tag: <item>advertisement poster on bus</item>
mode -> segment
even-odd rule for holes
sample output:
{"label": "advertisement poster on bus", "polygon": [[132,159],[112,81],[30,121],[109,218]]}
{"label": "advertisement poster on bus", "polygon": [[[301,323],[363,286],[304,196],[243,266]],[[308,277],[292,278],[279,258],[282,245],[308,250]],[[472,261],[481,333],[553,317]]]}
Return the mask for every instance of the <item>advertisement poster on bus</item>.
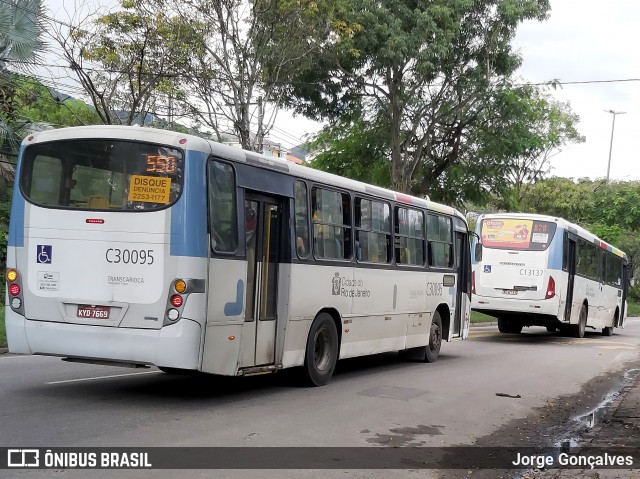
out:
{"label": "advertisement poster on bus", "polygon": [[533,220],[511,219],[485,219],[482,223],[481,237],[483,245],[487,247],[517,249],[528,249],[530,245],[533,226]]}

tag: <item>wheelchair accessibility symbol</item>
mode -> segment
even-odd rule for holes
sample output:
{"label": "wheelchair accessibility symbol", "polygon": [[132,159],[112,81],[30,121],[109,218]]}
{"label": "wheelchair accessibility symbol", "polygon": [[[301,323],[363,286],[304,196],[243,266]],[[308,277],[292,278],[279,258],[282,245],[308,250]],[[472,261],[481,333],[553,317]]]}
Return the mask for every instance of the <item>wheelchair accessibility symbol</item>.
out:
{"label": "wheelchair accessibility symbol", "polygon": [[52,245],[37,245],[37,263],[46,264],[51,264],[52,260]]}

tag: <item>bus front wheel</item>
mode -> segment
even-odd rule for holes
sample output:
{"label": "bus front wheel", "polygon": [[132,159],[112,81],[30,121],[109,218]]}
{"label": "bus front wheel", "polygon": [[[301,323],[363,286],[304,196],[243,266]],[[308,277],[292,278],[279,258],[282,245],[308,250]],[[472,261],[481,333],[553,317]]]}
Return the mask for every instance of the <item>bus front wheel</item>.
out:
{"label": "bus front wheel", "polygon": [[587,307],[583,304],[580,311],[578,324],[574,325],[571,325],[573,337],[579,338],[583,338],[585,333],[586,326],[587,320]]}
{"label": "bus front wheel", "polygon": [[330,380],[336,366],[338,355],[338,336],[336,326],[332,317],[327,313],[321,313],[315,319],[311,327],[308,337],[305,353],[304,370],[307,381],[314,386],[322,386],[327,384]]}

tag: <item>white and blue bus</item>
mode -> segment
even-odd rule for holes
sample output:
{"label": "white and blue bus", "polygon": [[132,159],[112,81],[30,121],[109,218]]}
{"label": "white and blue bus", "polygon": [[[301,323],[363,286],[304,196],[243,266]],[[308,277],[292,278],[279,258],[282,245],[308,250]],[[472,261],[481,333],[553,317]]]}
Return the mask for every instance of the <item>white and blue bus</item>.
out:
{"label": "white and blue bus", "polygon": [[165,372],[192,370],[222,375],[251,375],[302,365],[311,384],[322,385],[329,381],[338,359],[398,350],[427,362],[437,360],[442,340],[464,339],[468,334],[471,290],[471,257],[466,220],[450,207],[339,177],[277,158],[264,156],[181,133],[136,127],[94,126],[45,131],[25,138],[20,151],[11,212],[7,270],[6,325],[10,352],[58,356],[70,361],[129,366],[155,365]]}
{"label": "white and blue bus", "polygon": [[603,335],[612,335],[614,327],[622,327],[625,321],[628,278],[628,264],[626,254],[583,228],[558,217],[533,214],[504,214],[480,215],[477,224],[473,250],[472,309],[496,317],[500,333],[520,333],[524,326],[546,326],[548,331],[560,331],[580,338],[584,336],[586,328],[601,330]]}

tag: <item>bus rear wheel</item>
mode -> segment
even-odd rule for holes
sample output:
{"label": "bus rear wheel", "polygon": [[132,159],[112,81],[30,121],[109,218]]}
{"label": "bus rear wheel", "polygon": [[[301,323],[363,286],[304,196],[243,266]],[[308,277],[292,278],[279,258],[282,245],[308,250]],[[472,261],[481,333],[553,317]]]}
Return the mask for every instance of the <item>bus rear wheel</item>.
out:
{"label": "bus rear wheel", "polygon": [[507,319],[500,317],[499,316],[497,320],[498,324],[498,328],[500,333],[509,333],[510,331],[510,323]]}
{"label": "bus rear wheel", "polygon": [[320,313],[315,319],[312,325],[309,333],[305,352],[304,371],[307,382],[313,386],[321,386],[325,385],[330,381],[336,365],[338,356],[338,336],[336,326],[331,316],[327,313]]}
{"label": "bus rear wheel", "polygon": [[573,337],[579,338],[583,338],[585,333],[586,326],[587,320],[587,307],[583,304],[580,311],[578,324],[574,325],[571,325],[571,332]]}
{"label": "bus rear wheel", "polygon": [[519,334],[521,333],[523,328],[523,324],[521,323],[515,322],[511,322],[509,329],[509,332],[515,334]]}

